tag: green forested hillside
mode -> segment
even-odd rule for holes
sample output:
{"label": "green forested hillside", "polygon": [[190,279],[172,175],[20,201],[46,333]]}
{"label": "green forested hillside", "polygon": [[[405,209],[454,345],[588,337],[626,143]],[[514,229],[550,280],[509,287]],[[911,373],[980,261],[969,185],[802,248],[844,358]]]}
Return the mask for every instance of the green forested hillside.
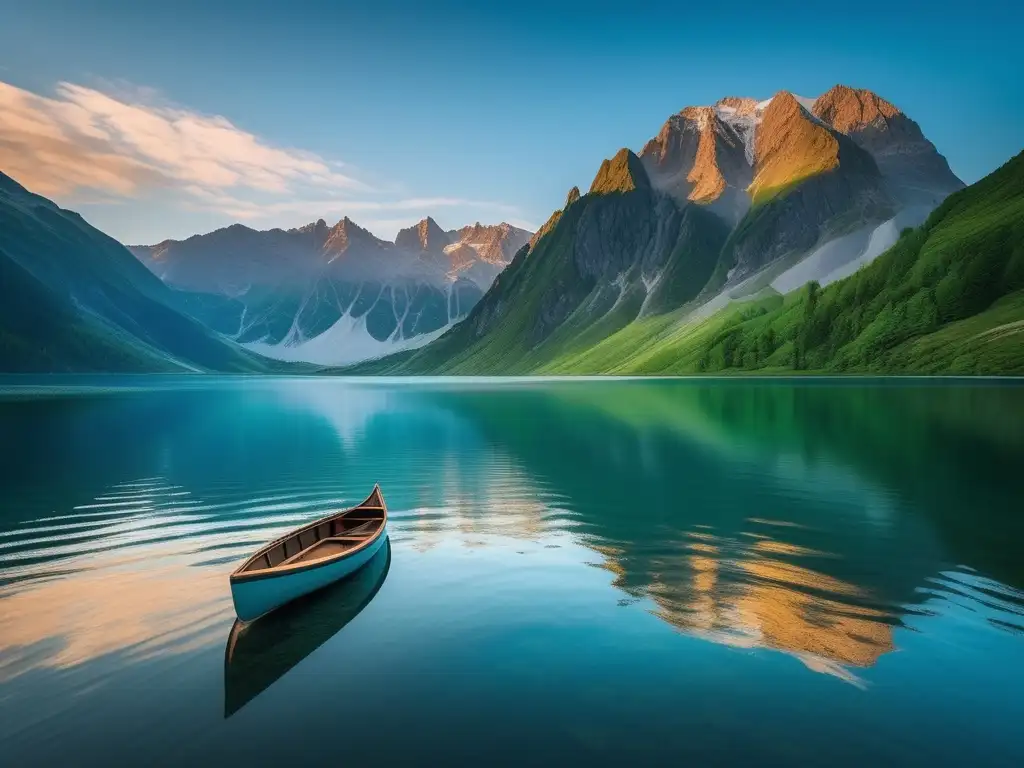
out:
{"label": "green forested hillside", "polygon": [[[985,179],[947,199],[919,229],[905,231],[898,242],[874,262],[848,278],[822,289],[813,283],[791,295],[726,310],[703,323],[680,328],[625,363],[625,369],[641,372],[685,372],[778,369],[804,371],[996,374],[1024,373],[1024,152]],[[635,345],[638,328],[619,339],[609,339],[605,353]],[[593,354],[553,362],[552,368],[586,367]]]}

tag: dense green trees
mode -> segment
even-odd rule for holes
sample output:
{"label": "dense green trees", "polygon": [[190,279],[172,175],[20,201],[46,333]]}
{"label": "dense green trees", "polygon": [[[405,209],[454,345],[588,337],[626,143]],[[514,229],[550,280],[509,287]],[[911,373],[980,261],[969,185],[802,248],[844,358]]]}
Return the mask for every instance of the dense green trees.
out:
{"label": "dense green trees", "polygon": [[[824,288],[812,282],[774,308],[766,301],[735,312],[723,329],[706,341],[698,369],[706,371],[787,367],[799,371],[887,371],[913,368],[913,360],[893,359],[893,352],[908,342],[988,310],[997,301],[1024,289],[1024,152],[984,180],[950,197],[918,230],[904,230],[896,244],[873,263],[844,280]],[[1024,358],[1024,338],[1019,343]]]}

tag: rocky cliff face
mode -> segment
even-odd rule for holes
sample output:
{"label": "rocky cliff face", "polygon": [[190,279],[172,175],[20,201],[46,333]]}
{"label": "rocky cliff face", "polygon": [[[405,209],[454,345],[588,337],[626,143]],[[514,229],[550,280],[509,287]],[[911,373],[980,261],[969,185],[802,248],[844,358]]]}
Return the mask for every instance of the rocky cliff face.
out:
{"label": "rocky cliff face", "polygon": [[965,186],[952,172],[946,160],[924,136],[919,125],[892,104],[870,91],[837,85],[816,100],[813,107],[814,115],[838,131],[850,137],[873,157],[884,179],[890,195],[902,205],[937,205],[943,198]]}
{"label": "rocky cliff face", "polygon": [[688,107],[669,119],[655,138],[640,153],[655,186],[678,200],[701,204],[735,227],[709,291],[738,283],[777,261],[794,262],[831,239],[856,230],[876,227],[902,213],[916,222],[950,193],[963,186],[918,126],[894,105],[871,92],[838,85],[814,100],[783,91],[764,101],[735,97],[724,98],[711,107]]}
{"label": "rocky cliff face", "polygon": [[881,222],[896,214],[896,206],[886,190],[880,173],[872,157],[848,137],[814,118],[792,94],[780,91],[765,108],[757,133],[754,152],[755,177],[748,188],[753,206],[736,229],[722,258],[727,283],[736,283],[780,258],[795,256],[807,251],[823,239],[842,234],[852,227]]}
{"label": "rocky cliff face", "polygon": [[780,92],[772,98],[764,112],[756,134],[754,157],[755,176],[748,190],[754,203],[764,201],[807,178],[834,170],[839,167],[840,135],[814,119],[790,92]]}
{"label": "rocky cliff face", "polygon": [[[649,141],[640,154],[656,186],[679,199],[701,203],[733,224],[739,221],[757,197],[773,190],[788,188],[811,176],[833,170],[840,165],[836,137],[845,135],[871,156],[883,178],[885,190],[897,206],[934,204],[963,186],[917,124],[889,102],[870,91],[838,85],[816,99],[803,98],[784,91],[765,101],[726,96],[711,107],[687,107],[667,120],[658,135]],[[777,142],[783,132],[787,134],[783,153]]]}
{"label": "rocky cliff face", "polygon": [[687,107],[667,121],[657,136],[646,144],[641,155],[655,185],[680,201],[690,201],[705,204],[728,221],[736,222],[750,206],[746,191],[752,179],[752,152],[754,128],[760,117],[758,105],[750,99],[726,98],[713,107]]}

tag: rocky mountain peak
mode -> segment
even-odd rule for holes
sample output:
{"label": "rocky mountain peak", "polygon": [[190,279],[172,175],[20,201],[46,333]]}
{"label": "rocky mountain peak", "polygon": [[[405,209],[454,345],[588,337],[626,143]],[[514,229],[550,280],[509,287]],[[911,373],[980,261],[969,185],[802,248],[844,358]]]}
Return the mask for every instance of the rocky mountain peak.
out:
{"label": "rocky mountain peak", "polygon": [[396,245],[401,248],[412,251],[429,252],[439,252],[450,243],[451,239],[441,228],[432,217],[427,217],[413,226],[399,231],[395,241]]}
{"label": "rocky mountain peak", "polygon": [[627,148],[623,148],[610,160],[604,160],[589,190],[589,194],[606,194],[631,191],[650,188],[650,181],[638,156]]}
{"label": "rocky mountain peak", "polygon": [[354,222],[346,215],[342,220],[337,223],[329,232],[323,247],[324,251],[333,254],[341,254],[346,252],[355,245],[364,245],[379,246],[383,244],[371,233]]}
{"label": "rocky mountain peak", "polygon": [[755,202],[768,198],[776,191],[805,178],[831,170],[839,165],[839,142],[836,134],[825,125],[813,119],[796,97],[788,91],[779,91],[765,109],[755,140],[755,176],[748,190]]}
{"label": "rocky mountain peak", "polygon": [[468,246],[476,253],[478,259],[489,264],[503,266],[509,262],[513,254],[531,238],[531,233],[504,222],[494,225],[488,225],[477,222],[452,233],[452,245],[446,246],[444,250],[450,256],[455,253],[457,247]]}
{"label": "rocky mountain peak", "polygon": [[703,203],[730,222],[745,214],[753,199],[834,168],[841,163],[851,170],[873,174],[877,168],[886,179],[888,191],[904,203],[933,205],[962,185],[917,125],[898,108],[872,91],[837,85],[818,98],[806,98],[785,90],[764,101],[735,96],[723,97],[711,107],[689,106],[668,118],[655,138],[647,143],[640,154],[653,184],[679,201]]}
{"label": "rocky mountain peak", "polygon": [[654,185],[681,202],[690,201],[712,205],[715,211],[729,220],[737,220],[749,206],[744,191],[752,179],[754,135],[764,104],[748,98],[728,97],[711,106],[688,106],[668,119],[657,136],[646,144],[640,155]]}
{"label": "rocky mountain peak", "polygon": [[699,106],[687,106],[678,114],[682,119],[694,123],[699,131],[703,131],[709,129],[715,116],[715,111],[713,107]]}
{"label": "rocky mountain peak", "polygon": [[328,229],[328,225],[324,219],[321,218],[313,222],[297,228],[293,231],[304,232],[310,232],[322,229]]}
{"label": "rocky mountain peak", "polygon": [[682,134],[696,135],[698,128],[695,111],[702,109],[698,107],[686,107],[678,113],[670,117],[662,126],[658,134],[645,145],[641,151],[640,156],[648,161],[652,161],[658,165],[668,165],[673,164],[679,152],[679,145],[686,142]]}
{"label": "rocky mountain peak", "polygon": [[771,119],[774,121],[778,121],[788,118],[793,118],[799,116],[802,106],[796,95],[789,91],[782,90],[774,94],[765,107],[763,116],[763,120]]}
{"label": "rocky mountain peak", "polygon": [[581,195],[578,186],[573,186],[569,191],[567,195],[565,204],[562,209],[555,210],[544,224],[530,237],[528,243],[531,251],[536,245],[546,234],[552,230],[561,218],[566,209],[571,205],[581,199]]}
{"label": "rocky mountain peak", "polygon": [[762,108],[761,103],[751,98],[730,96],[731,97],[725,97],[716,102],[715,107],[717,112],[731,112],[738,116],[755,116]]}
{"label": "rocky mountain peak", "polygon": [[491,225],[485,225],[478,221],[473,224],[465,226],[456,231],[456,235],[459,239],[464,240],[472,239],[489,235],[502,228],[508,226],[507,224]]}
{"label": "rocky mountain peak", "polygon": [[856,89],[841,85],[836,85],[815,101],[813,111],[814,115],[842,133],[849,133],[861,129],[879,119],[886,120],[902,114],[898,108],[873,92],[865,89]]}
{"label": "rocky mountain peak", "polygon": [[952,172],[946,160],[923,134],[919,125],[894,105],[871,91],[838,85],[816,100],[813,111],[816,117],[850,139],[871,155],[885,179],[889,193],[902,204],[935,207],[946,195],[964,187],[963,182]]}
{"label": "rocky mountain peak", "polygon": [[311,236],[316,240],[322,241],[326,239],[330,229],[325,220],[321,218],[316,221],[294,229],[288,230],[288,232],[302,235]]}

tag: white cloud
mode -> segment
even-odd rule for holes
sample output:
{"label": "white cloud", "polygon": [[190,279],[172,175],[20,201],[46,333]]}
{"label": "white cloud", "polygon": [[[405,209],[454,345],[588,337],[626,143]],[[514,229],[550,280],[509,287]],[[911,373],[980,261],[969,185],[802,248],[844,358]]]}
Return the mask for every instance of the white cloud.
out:
{"label": "white cloud", "polygon": [[0,167],[33,190],[47,195],[66,194],[84,188],[131,197],[153,187],[213,190],[246,190],[283,195],[300,185],[332,190],[365,190],[362,183],[335,170],[330,163],[315,154],[299,150],[276,148],[220,116],[207,116],[179,108],[130,102],[72,83],[59,83],[55,98],[46,98],[0,81]]}

